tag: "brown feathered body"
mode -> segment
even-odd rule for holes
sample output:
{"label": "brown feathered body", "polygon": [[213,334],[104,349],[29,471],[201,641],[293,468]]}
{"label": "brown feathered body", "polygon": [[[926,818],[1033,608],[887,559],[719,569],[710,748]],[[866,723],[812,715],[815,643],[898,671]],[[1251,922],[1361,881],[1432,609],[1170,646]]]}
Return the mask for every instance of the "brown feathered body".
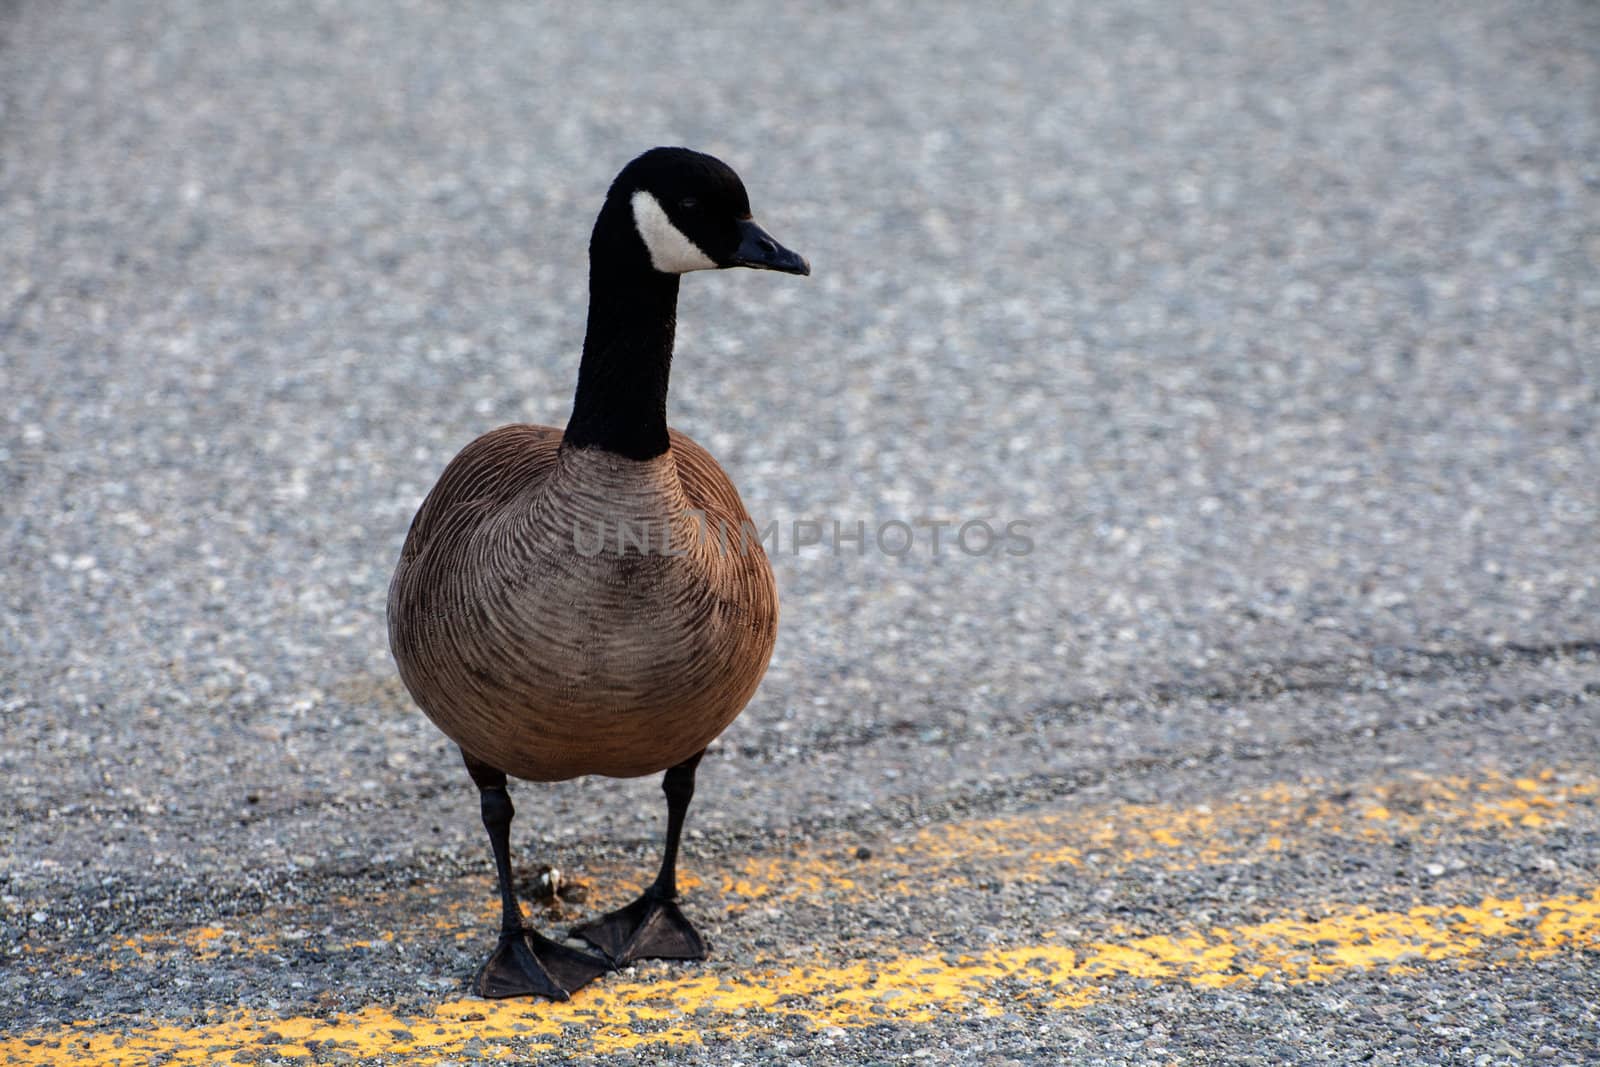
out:
{"label": "brown feathered body", "polygon": [[741,536],[750,520],[731,481],[707,451],[674,430],[668,451],[649,460],[630,459],[606,450],[563,446],[561,430],[513,424],[480,436],[452,460],[414,518],[389,593],[390,642],[406,687],[435,724],[470,755],[523,779],[550,781],[591,774],[628,778],[667,769],[700,752],[742,711],[766,670],[776,638],[777,588],[758,537]]}

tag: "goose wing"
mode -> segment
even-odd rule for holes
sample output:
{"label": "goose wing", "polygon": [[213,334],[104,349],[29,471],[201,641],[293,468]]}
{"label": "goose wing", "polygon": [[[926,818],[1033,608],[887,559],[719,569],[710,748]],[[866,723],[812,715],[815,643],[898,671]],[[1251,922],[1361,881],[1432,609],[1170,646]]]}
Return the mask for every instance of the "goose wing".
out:
{"label": "goose wing", "polygon": [[709,452],[689,437],[676,430],[669,430],[669,437],[681,483],[691,507],[705,513],[711,529],[715,530],[719,521],[730,531],[737,532],[750,518],[732,481]]}
{"label": "goose wing", "polygon": [[401,555],[401,567],[407,567],[428,554],[430,547],[470,533],[484,518],[546,478],[554,466],[562,432],[552,427],[514,423],[489,432],[472,441],[449,463],[419,509],[409,529]]}

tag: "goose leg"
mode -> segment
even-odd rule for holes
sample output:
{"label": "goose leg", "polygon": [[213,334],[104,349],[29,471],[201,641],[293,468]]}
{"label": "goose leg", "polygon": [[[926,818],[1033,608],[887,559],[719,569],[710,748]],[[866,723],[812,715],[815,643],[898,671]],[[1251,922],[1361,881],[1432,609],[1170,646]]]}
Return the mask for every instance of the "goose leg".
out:
{"label": "goose leg", "polygon": [[515,810],[506,787],[505,773],[462,752],[465,763],[480,792],[482,816],[493,850],[502,905],[502,919],[498,945],[477,975],[474,985],[477,994],[491,998],[534,995],[565,1001],[569,994],[612,968],[601,959],[551,940],[526,927],[513,885],[509,849],[509,832]]}
{"label": "goose leg", "polygon": [[703,959],[707,955],[703,940],[677,906],[675,870],[680,837],[686,813],[694,791],[695,772],[703,752],[668,770],[662,782],[668,805],[668,822],[664,857],[657,877],[638,899],[623,908],[572,929],[571,933],[600,949],[619,967],[633,960],[643,958],[674,959]]}

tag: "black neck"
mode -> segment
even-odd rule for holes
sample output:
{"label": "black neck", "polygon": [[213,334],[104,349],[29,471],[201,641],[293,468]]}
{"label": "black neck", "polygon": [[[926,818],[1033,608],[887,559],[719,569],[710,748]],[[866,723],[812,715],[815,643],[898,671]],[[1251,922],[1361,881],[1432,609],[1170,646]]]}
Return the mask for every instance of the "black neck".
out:
{"label": "black neck", "polygon": [[[652,459],[668,451],[666,400],[674,337],[679,276],[653,270],[644,255],[644,248],[630,232],[620,232],[603,211],[591,243],[590,304],[573,412],[563,439],[571,446],[603,449],[634,459]],[[630,217],[625,224],[632,231]]]}

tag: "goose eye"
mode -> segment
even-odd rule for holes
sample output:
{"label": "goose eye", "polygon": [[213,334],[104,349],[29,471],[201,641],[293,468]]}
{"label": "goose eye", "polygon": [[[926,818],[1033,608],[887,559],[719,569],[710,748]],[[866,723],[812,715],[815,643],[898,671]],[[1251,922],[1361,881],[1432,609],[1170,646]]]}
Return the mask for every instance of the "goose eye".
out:
{"label": "goose eye", "polygon": [[682,210],[689,211],[693,211],[699,208],[699,202],[697,198],[693,197],[685,197],[680,200],[678,205]]}

